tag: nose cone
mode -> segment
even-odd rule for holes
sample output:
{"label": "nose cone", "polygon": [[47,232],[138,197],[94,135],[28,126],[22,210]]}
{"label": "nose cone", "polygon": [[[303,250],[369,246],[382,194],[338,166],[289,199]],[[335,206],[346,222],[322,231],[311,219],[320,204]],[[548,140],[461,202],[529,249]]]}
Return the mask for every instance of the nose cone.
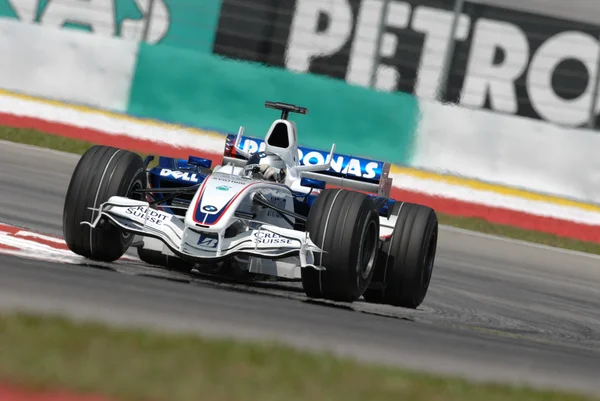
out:
{"label": "nose cone", "polygon": [[232,216],[239,205],[250,192],[246,190],[249,186],[253,185],[253,181],[247,180],[226,174],[219,174],[215,173],[207,177],[196,193],[191,203],[186,215],[186,225],[193,227],[199,226],[202,230],[215,231],[220,231],[225,229],[229,224]]}

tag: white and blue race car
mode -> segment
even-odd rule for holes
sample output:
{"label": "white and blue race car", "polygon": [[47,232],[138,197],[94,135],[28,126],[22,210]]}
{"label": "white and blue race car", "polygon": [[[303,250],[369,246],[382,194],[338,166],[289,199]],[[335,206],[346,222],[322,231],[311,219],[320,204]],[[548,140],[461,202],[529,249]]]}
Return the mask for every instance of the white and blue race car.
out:
{"label": "white and blue race car", "polygon": [[307,109],[290,104],[266,102],[266,106],[281,111],[281,116],[273,122],[264,140],[244,136],[242,126],[237,135],[227,135],[222,163],[212,168],[212,160],[193,156],[186,160],[150,156],[145,159],[130,151],[104,146],[93,146],[81,157],[71,179],[64,206],[63,229],[67,245],[73,252],[93,260],[114,262],[134,245],[142,261],[174,269],[190,271],[200,267],[246,274],[300,280],[307,297],[349,302],[357,301],[362,295],[367,301],[416,308],[424,301],[430,282],[437,248],[438,224],[436,213],[429,207],[390,199],[389,163],[336,154],[334,144],[330,152],[299,147],[295,122],[288,119],[289,113],[307,114]]}

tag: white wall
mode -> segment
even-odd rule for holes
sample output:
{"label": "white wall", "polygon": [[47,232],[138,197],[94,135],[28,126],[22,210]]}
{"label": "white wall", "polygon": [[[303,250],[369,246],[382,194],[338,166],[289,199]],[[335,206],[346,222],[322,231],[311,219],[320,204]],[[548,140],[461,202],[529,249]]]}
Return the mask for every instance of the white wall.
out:
{"label": "white wall", "polygon": [[564,129],[545,122],[519,117],[497,114],[489,111],[468,109],[421,100],[422,119],[420,123],[417,145],[412,164],[416,167],[441,172],[447,172],[457,175],[481,180],[600,204],[600,133],[589,130]]}
{"label": "white wall", "polygon": [[138,46],[137,42],[91,34],[87,32],[41,26],[10,19],[0,19],[0,88],[25,94],[75,103],[117,111],[127,110],[129,92],[135,67]]}

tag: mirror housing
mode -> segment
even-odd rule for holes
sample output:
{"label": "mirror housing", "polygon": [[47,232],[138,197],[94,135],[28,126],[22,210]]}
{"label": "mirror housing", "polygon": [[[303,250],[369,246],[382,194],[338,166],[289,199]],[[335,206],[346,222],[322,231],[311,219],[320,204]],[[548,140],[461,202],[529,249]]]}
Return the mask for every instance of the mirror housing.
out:
{"label": "mirror housing", "polygon": [[194,156],[189,156],[188,161],[188,163],[194,165],[209,169],[211,169],[210,168],[212,164],[212,160]]}
{"label": "mirror housing", "polygon": [[315,189],[320,189],[322,190],[326,188],[326,182],[321,180],[311,178],[303,177],[301,179],[300,185],[304,187],[307,187]]}

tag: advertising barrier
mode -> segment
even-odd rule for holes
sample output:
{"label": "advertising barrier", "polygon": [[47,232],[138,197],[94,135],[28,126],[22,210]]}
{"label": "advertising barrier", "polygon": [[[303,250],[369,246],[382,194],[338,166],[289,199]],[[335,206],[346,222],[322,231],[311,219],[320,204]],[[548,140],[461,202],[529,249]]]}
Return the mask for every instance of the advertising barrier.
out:
{"label": "advertising barrier", "polygon": [[411,95],[400,93],[379,93],[366,88],[348,85],[342,81],[319,76],[295,73],[286,70],[253,63],[244,63],[163,45],[151,45],[141,44],[127,112],[134,116],[149,118],[223,132],[235,132],[242,124],[249,136],[263,137],[277,114],[263,106],[266,100],[292,103],[309,109],[309,115],[294,117],[299,133],[299,143],[304,146],[328,149],[336,142],[339,153],[361,157],[377,157],[397,164],[409,164],[413,150],[413,145],[420,116],[417,99]]}
{"label": "advertising barrier", "polygon": [[241,62],[163,44],[154,45],[34,24],[22,24],[12,19],[2,19],[0,23],[0,51],[14,56],[0,60],[0,89],[119,112],[136,117],[177,124],[225,134],[236,132],[242,124],[247,135],[261,138],[276,115],[263,105],[266,100],[289,102],[309,108],[308,115],[295,117],[301,146],[328,150],[334,142],[339,152],[354,157],[374,159],[442,174],[446,174],[593,203],[600,203],[600,160],[594,155],[600,147],[600,136],[589,130],[562,128],[539,120],[459,107],[422,99],[400,92],[379,92],[323,76],[298,73],[258,63]]}
{"label": "advertising barrier", "polygon": [[466,177],[490,183],[592,203],[600,204],[600,160],[597,156],[600,148],[600,134],[591,130],[559,127],[542,121],[522,117],[502,115],[486,110],[474,110],[451,105],[443,105],[437,102],[420,100],[419,105],[423,117],[418,128],[411,166],[417,168],[455,176]]}
{"label": "advertising barrier", "polygon": [[204,0],[200,1],[188,0],[57,0],[0,0],[0,18],[8,18],[27,23],[33,23],[52,28],[68,28],[86,31],[105,38],[113,37],[127,40],[144,41],[151,44],[160,43],[206,53],[212,52],[217,23],[221,7],[221,0]]}
{"label": "advertising barrier", "polygon": [[600,46],[600,3],[588,0],[546,1],[542,9],[538,0],[342,0],[201,0],[85,0],[1,0],[0,16],[49,27],[85,30],[97,35],[171,46],[205,54],[212,54],[243,61],[257,62],[298,72],[327,76],[355,85],[391,92],[405,92],[426,100],[436,100],[461,106],[546,121],[567,127],[575,128],[597,123],[600,112],[600,94],[597,90]]}
{"label": "advertising barrier", "polygon": [[122,112],[127,109],[131,84],[135,72],[138,43],[134,41],[122,40],[79,32],[47,27],[35,24],[24,24],[13,19],[0,18],[0,89],[36,96]]}
{"label": "advertising barrier", "polygon": [[[549,16],[548,9],[560,10],[567,5],[562,2],[546,1],[542,10],[538,3],[526,0],[510,1],[465,2],[460,15],[454,13],[454,1],[440,0],[334,0],[330,1],[298,0],[286,2],[273,2],[269,0],[223,0],[214,47],[216,54],[248,61],[256,61],[296,71],[328,76],[354,84],[392,92],[400,91],[413,94],[422,99],[449,102],[467,107],[542,120],[570,127],[582,127],[588,123],[599,63],[600,7],[592,0],[569,8],[590,9],[585,19],[596,17],[596,24],[577,21],[564,17],[564,12]],[[446,60],[450,61],[447,88],[440,87]],[[448,40],[456,17],[457,21],[452,50]],[[240,16],[250,12],[245,24],[239,24]],[[596,118],[600,113],[600,101],[594,109]],[[449,50],[454,52],[449,60],[444,57]]]}

